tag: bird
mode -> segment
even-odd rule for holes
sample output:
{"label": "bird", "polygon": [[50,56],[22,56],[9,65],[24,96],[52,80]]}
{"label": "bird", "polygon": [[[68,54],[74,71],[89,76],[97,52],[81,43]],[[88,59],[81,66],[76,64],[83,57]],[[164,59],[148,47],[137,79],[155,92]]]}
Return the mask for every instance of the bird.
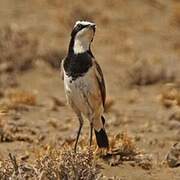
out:
{"label": "bird", "polygon": [[91,147],[92,143],[93,133],[93,128],[95,133],[98,148],[109,148],[109,142],[107,134],[105,128],[105,119],[103,115],[104,111],[106,96],[106,91],[105,82],[102,71],[100,66],[97,62],[91,50],[91,45],[93,41],[95,35],[96,29],[96,24],[92,22],[86,21],[76,21],[71,33],[70,41],[68,50],[67,54],[61,62],[61,75],[64,82],[64,87],[66,98],[68,103],[76,114],[79,121],[79,126],[74,147],[74,151],[76,152],[78,142],[84,120],[84,117],[89,120],[90,127],[90,131],[89,146]]}

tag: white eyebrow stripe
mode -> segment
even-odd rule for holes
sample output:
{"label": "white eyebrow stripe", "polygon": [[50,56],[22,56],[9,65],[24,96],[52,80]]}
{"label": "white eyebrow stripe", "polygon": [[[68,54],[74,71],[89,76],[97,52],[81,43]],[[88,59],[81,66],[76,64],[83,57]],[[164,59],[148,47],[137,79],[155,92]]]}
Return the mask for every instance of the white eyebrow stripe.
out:
{"label": "white eyebrow stripe", "polygon": [[94,25],[96,24],[88,21],[77,21],[75,24],[75,26],[79,24],[86,25]]}

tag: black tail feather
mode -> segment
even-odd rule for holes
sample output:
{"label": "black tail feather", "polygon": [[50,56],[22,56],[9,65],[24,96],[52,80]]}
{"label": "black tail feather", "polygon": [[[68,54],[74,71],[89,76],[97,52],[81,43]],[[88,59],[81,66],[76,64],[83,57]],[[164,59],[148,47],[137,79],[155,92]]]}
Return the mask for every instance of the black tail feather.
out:
{"label": "black tail feather", "polygon": [[[95,129],[96,140],[99,148],[108,148],[109,147],[109,143],[107,135],[105,129],[104,128],[99,131],[96,131]],[[102,115],[103,126],[105,122],[105,121],[104,117]]]}
{"label": "black tail feather", "polygon": [[102,115],[101,117],[103,125],[104,127],[105,123],[105,119]]}

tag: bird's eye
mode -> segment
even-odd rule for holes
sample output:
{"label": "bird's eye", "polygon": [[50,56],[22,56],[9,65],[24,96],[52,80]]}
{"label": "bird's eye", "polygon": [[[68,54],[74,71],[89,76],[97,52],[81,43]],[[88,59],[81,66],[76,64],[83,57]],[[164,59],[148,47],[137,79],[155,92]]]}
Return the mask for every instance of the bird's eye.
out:
{"label": "bird's eye", "polygon": [[80,25],[79,23],[77,26],[78,29],[81,29],[82,27],[81,23]]}

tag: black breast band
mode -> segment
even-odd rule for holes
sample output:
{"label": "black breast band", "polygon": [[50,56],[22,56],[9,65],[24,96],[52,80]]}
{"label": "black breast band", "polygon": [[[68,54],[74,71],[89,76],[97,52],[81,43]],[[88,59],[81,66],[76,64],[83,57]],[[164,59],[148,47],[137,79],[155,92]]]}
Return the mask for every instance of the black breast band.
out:
{"label": "black breast band", "polygon": [[79,77],[83,76],[83,74],[87,72],[92,65],[92,57],[88,52],[84,52],[86,53],[74,54],[75,53],[70,54],[65,58],[64,63],[64,69],[67,75],[67,76],[72,77],[72,80],[74,80],[78,78]]}

